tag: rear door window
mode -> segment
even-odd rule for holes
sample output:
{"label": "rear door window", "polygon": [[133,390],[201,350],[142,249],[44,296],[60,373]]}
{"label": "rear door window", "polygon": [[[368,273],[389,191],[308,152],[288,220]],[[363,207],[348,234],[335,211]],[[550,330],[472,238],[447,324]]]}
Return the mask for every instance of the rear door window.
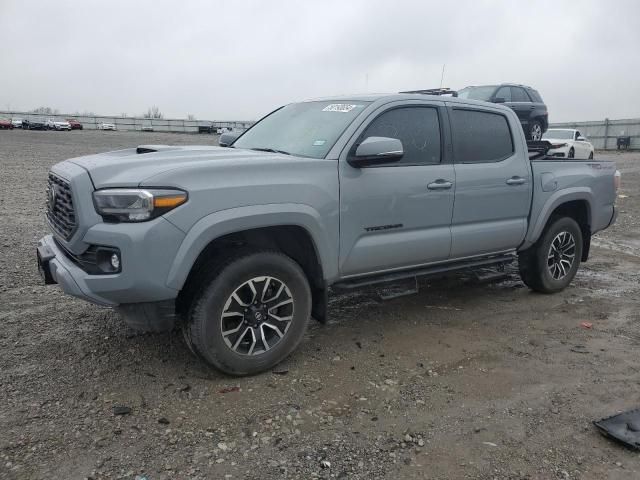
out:
{"label": "rear door window", "polygon": [[513,141],[507,118],[501,114],[483,111],[460,109],[452,109],[453,140],[454,154],[456,163],[474,163],[497,162],[508,158],[514,151]]}
{"label": "rear door window", "polygon": [[529,102],[531,101],[526,92],[523,88],[517,87],[511,87],[513,102]]}

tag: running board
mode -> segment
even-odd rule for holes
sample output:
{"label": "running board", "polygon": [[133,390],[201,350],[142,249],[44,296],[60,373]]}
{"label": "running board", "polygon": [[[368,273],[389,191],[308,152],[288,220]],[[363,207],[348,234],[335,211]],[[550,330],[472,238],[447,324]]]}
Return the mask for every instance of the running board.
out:
{"label": "running board", "polygon": [[371,276],[368,277],[342,281],[332,285],[332,289],[341,290],[349,290],[372,285],[394,282],[400,280],[416,277],[424,277],[444,273],[492,265],[508,264],[516,260],[516,254],[505,254],[490,257],[480,258],[443,264],[391,273]]}

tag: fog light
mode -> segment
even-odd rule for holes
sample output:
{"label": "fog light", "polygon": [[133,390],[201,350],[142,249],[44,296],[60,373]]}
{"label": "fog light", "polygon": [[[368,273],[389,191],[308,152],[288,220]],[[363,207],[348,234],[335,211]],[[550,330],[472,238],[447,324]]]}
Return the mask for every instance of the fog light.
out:
{"label": "fog light", "polygon": [[110,262],[113,269],[115,271],[119,270],[120,266],[120,259],[117,253],[113,253],[110,258]]}

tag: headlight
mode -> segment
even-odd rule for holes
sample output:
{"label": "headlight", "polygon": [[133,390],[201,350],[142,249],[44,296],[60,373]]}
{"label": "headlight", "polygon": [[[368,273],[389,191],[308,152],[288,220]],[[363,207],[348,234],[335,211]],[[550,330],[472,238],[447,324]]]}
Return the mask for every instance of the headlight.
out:
{"label": "headlight", "polygon": [[115,188],[95,191],[93,195],[96,211],[106,220],[128,222],[139,222],[148,220],[163,214],[187,201],[187,193],[180,190],[158,189],[119,189]]}

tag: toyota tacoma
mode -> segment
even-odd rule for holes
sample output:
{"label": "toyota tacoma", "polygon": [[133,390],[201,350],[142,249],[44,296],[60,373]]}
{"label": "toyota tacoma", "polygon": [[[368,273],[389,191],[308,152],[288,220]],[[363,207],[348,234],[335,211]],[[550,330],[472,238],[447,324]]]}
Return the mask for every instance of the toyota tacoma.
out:
{"label": "toyota tacoma", "polygon": [[516,112],[503,105],[460,98],[418,94],[393,94],[333,98],[293,103],[275,110],[244,132],[223,134],[219,146],[183,146],[149,145],[72,159],[54,165],[49,172],[46,216],[51,232],[37,243],[37,263],[46,283],[58,283],[66,293],[96,304],[115,307],[132,327],[156,332],[180,326],[190,349],[207,363],[232,375],[248,375],[269,369],[289,355],[301,341],[310,318],[326,321],[328,288],[345,289],[457,270],[518,262],[522,281],[535,292],[554,293],[568,286],[589,254],[591,236],[614,223],[616,193],[620,179],[613,162],[551,158],[538,154],[533,160]]}

